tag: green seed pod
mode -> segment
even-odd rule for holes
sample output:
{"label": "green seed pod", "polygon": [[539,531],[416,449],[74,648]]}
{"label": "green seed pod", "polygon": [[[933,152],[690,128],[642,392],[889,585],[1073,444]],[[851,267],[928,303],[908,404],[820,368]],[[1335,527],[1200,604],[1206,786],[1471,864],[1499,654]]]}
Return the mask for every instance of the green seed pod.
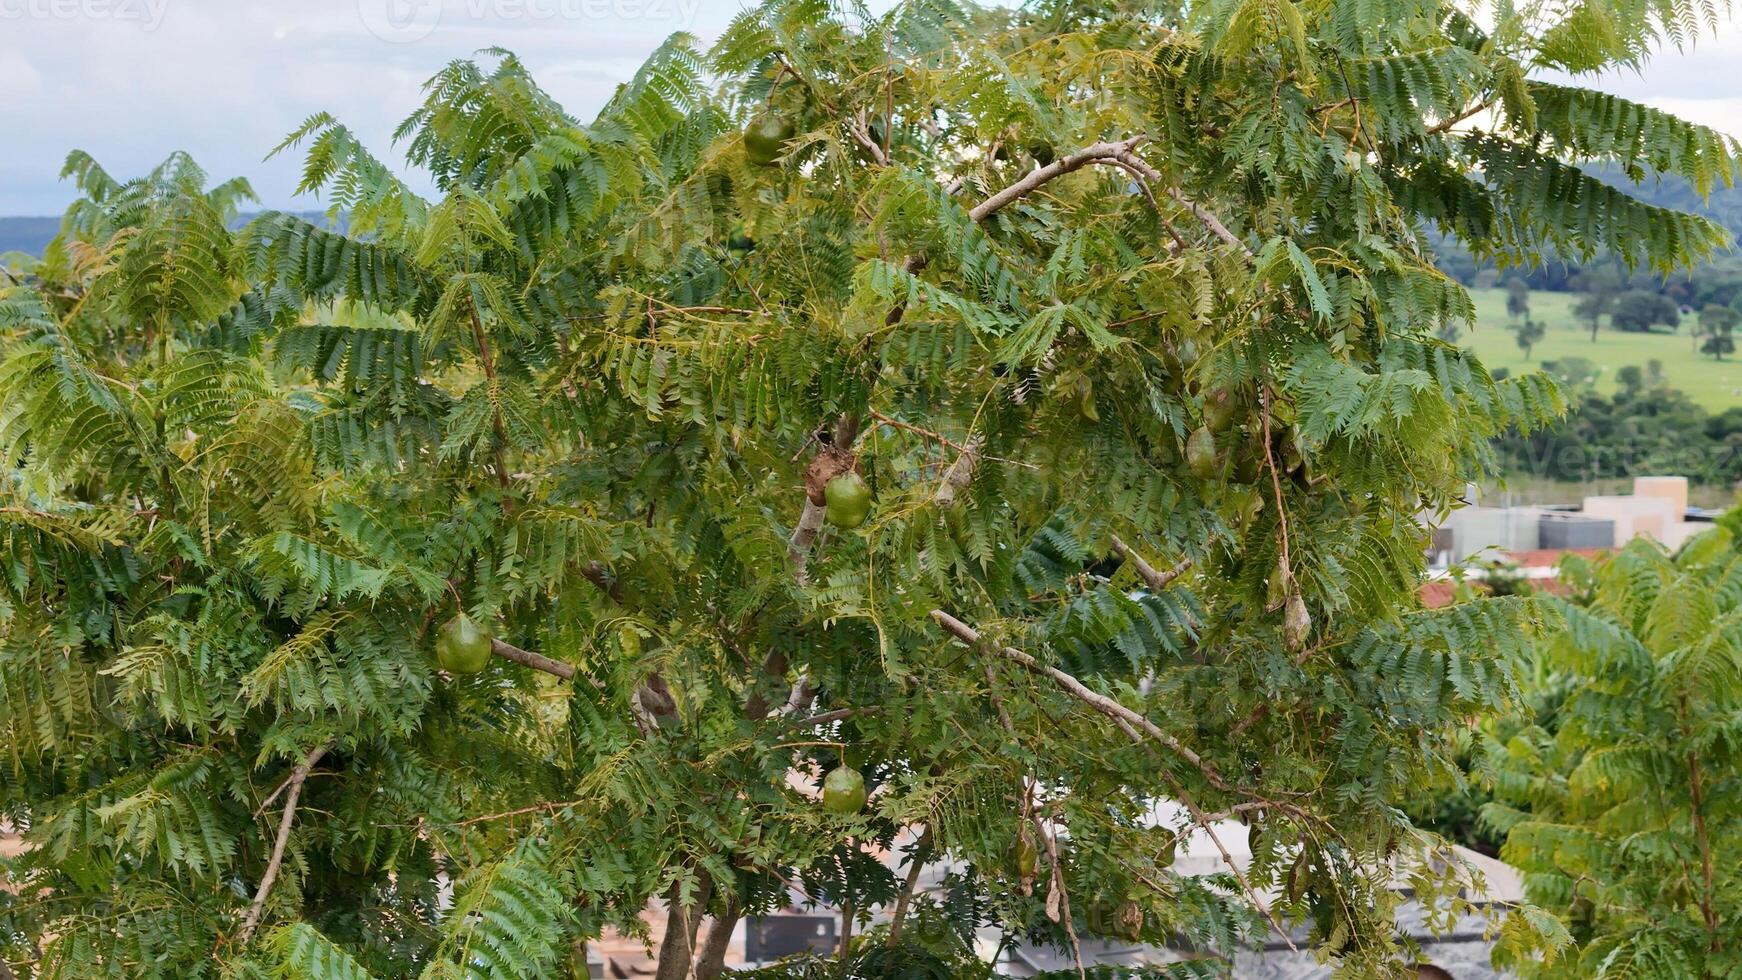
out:
{"label": "green seed pod", "polygon": [[1032,878],[1038,870],[1038,850],[1034,842],[1028,836],[1020,836],[1017,841],[1015,849],[1015,862],[1020,878]]}
{"label": "green seed pod", "polygon": [[751,122],[744,135],[746,158],[753,165],[766,167],[777,165],[786,145],[796,134],[796,127],[789,118],[776,114],[763,114]]}
{"label": "green seed pod", "polygon": [[1186,457],[1189,470],[1195,476],[1202,479],[1212,478],[1221,467],[1215,438],[1209,427],[1199,427],[1188,439],[1186,450]]}
{"label": "green seed pod", "polygon": [[492,637],[464,613],[460,613],[440,627],[436,643],[436,660],[441,669],[456,674],[474,674],[482,672],[488,664],[491,655]]}
{"label": "green seed pod", "polygon": [[861,811],[868,799],[863,775],[858,771],[846,766],[841,766],[829,772],[824,778],[822,799],[825,809],[832,813],[840,815],[850,815]]}
{"label": "green seed pod", "polygon": [[829,481],[825,488],[826,516],[829,522],[844,529],[852,529],[863,525],[871,510],[871,492],[863,478],[853,471],[840,475]]}

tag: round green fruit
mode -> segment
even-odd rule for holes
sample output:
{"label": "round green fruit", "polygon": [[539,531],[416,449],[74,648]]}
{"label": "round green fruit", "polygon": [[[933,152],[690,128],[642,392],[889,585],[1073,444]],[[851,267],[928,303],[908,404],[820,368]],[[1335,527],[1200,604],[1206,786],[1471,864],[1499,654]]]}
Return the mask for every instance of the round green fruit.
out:
{"label": "round green fruit", "polygon": [[448,621],[439,630],[436,645],[436,660],[441,669],[456,674],[474,674],[482,672],[489,663],[492,645],[491,635],[462,612]]}
{"label": "round green fruit", "polygon": [[1054,147],[1046,141],[1033,141],[1027,147],[1029,153],[1038,165],[1043,166],[1051,165],[1056,156]]}
{"label": "round green fruit", "polygon": [[1201,427],[1192,433],[1187,442],[1186,457],[1188,467],[1192,474],[1203,480],[1214,476],[1221,467],[1214,435],[1208,427]]}
{"label": "round green fruit", "polygon": [[849,815],[861,812],[868,797],[863,776],[858,770],[845,766],[841,766],[829,772],[824,778],[822,799],[825,809],[834,814]]}
{"label": "round green fruit", "polygon": [[845,529],[857,528],[863,524],[869,515],[871,504],[871,492],[863,478],[856,473],[849,472],[837,476],[828,482],[825,488],[826,516],[830,523]]}
{"label": "round green fruit", "polygon": [[794,137],[796,129],[792,121],[780,115],[764,114],[753,120],[743,136],[747,160],[757,166],[776,166],[785,148],[786,143]]}
{"label": "round green fruit", "polygon": [[1230,429],[1240,409],[1239,399],[1230,389],[1219,389],[1206,396],[1204,413],[1205,423],[1212,431],[1220,433]]}

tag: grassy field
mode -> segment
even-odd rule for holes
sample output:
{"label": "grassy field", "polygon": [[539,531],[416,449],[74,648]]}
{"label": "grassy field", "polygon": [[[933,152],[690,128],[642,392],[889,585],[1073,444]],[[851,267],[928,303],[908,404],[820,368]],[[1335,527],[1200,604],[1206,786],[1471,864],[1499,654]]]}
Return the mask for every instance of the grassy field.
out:
{"label": "grassy field", "polygon": [[1679,333],[1626,333],[1603,327],[1593,343],[1588,324],[1571,313],[1577,294],[1536,291],[1531,294],[1532,316],[1544,323],[1546,333],[1527,362],[1515,340],[1505,309],[1505,291],[1497,288],[1471,290],[1478,312],[1478,326],[1461,337],[1463,343],[1475,350],[1491,370],[1507,366],[1514,372],[1539,367],[1542,361],[1575,356],[1585,358],[1602,369],[1600,390],[1613,390],[1616,370],[1631,365],[1645,366],[1653,358],[1661,362],[1668,382],[1714,413],[1742,402],[1742,360],[1733,355],[1720,362],[1694,351],[1689,331],[1695,318],[1684,315]]}

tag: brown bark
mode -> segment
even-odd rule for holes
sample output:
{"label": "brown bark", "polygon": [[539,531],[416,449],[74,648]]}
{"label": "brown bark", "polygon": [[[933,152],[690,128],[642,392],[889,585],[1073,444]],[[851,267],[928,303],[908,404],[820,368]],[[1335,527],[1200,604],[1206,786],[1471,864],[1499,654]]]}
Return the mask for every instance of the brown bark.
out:
{"label": "brown bark", "polygon": [[558,677],[565,680],[573,680],[576,675],[576,670],[573,665],[551,659],[538,654],[515,647],[502,641],[492,639],[492,653],[497,656]]}

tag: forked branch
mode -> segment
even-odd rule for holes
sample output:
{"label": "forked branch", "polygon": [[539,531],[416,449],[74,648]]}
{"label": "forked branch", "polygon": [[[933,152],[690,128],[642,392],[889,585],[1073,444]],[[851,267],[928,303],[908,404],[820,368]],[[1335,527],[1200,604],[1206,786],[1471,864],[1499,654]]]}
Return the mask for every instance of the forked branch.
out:
{"label": "forked branch", "polygon": [[329,742],[311,750],[292,772],[285,785],[285,805],[267,867],[252,903],[244,918],[237,942],[245,947],[257,929],[269,894],[281,870],[284,854],[293,825],[301,790],[311,770],[330,749]]}
{"label": "forked branch", "polygon": [[1163,590],[1192,567],[1192,560],[1188,558],[1173,568],[1164,572],[1156,569],[1118,537],[1114,536],[1112,540],[1112,547],[1123,559],[1130,563],[1151,591],[1158,592]]}

